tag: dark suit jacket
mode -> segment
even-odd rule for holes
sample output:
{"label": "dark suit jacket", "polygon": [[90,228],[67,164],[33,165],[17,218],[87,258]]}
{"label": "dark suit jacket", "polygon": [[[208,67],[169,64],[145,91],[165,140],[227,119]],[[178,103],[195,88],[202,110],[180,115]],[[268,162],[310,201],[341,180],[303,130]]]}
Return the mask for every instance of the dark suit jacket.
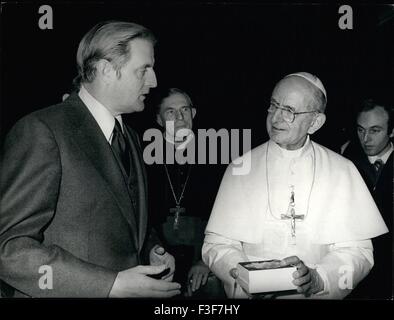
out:
{"label": "dark suit jacket", "polygon": [[373,167],[368,160],[360,145],[352,142],[344,152],[344,156],[352,160],[362,176],[368,187],[390,232],[373,239],[372,239],[374,250],[374,257],[375,263],[370,273],[353,291],[349,297],[350,298],[387,299],[392,297],[392,280],[393,234],[393,170],[394,166],[393,159],[393,151],[383,168],[377,180],[376,180]]}
{"label": "dark suit jacket", "polygon": [[[0,279],[7,283],[2,285],[3,296],[64,297],[107,297],[118,272],[145,262],[142,257],[146,257],[152,243],[145,243],[147,217],[146,176],[140,148],[136,134],[126,126],[126,135],[129,141],[136,166],[139,204],[134,211],[126,179],[108,143],[94,118],[77,95],[73,94],[63,103],[35,112],[18,121],[6,138],[1,160],[0,175]],[[47,264],[53,269],[53,290],[43,290],[39,288],[39,267]]]}

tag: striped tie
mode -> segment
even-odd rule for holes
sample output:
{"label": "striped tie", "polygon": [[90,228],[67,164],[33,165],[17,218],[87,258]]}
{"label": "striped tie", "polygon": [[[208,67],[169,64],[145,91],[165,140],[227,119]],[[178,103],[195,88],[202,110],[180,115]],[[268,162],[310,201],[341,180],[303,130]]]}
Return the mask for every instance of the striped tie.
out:
{"label": "striped tie", "polygon": [[381,159],[377,159],[379,160],[376,160],[373,164],[375,170],[377,174],[380,173],[381,170],[384,164],[382,160]]}

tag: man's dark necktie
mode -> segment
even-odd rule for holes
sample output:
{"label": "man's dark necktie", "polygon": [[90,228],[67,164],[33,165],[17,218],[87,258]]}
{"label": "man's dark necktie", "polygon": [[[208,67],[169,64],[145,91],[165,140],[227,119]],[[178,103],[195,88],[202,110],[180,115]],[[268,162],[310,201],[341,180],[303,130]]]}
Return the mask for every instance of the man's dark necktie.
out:
{"label": "man's dark necktie", "polygon": [[373,163],[373,167],[375,171],[375,181],[376,179],[376,182],[379,177],[384,165],[383,161],[380,159],[377,160]]}
{"label": "man's dark necktie", "polygon": [[122,132],[120,123],[116,118],[115,120],[115,125],[113,131],[112,141],[111,146],[113,150],[121,161],[123,167],[127,175],[129,174],[130,168],[130,162],[129,147],[125,138],[125,137]]}
{"label": "man's dark necktie", "polygon": [[380,172],[380,171],[383,166],[384,165],[382,160],[380,159],[379,159],[375,161],[374,164],[373,163],[376,172]]}

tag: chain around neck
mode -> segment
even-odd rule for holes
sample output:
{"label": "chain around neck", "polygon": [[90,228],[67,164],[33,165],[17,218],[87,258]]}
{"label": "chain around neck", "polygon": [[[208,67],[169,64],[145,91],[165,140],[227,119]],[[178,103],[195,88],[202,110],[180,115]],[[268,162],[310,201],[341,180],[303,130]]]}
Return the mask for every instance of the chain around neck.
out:
{"label": "chain around neck", "polygon": [[180,195],[178,199],[176,196],[176,195],[168,170],[167,165],[165,162],[164,165],[167,177],[172,193],[176,206],[180,206],[186,186],[188,182],[191,170],[191,165],[189,165],[187,176],[182,190]]}
{"label": "chain around neck", "polygon": [[[271,208],[270,196],[269,179],[268,160],[269,146],[270,142],[269,140],[267,144],[266,157],[266,179],[267,187],[268,205],[270,214],[273,218],[277,220],[282,220],[276,216],[275,216]],[[307,211],[305,215],[304,219],[306,218],[309,212],[310,204],[310,199],[315,180],[316,164],[316,155],[312,140],[310,141],[313,152],[313,174],[312,183],[309,194],[308,198]]]}

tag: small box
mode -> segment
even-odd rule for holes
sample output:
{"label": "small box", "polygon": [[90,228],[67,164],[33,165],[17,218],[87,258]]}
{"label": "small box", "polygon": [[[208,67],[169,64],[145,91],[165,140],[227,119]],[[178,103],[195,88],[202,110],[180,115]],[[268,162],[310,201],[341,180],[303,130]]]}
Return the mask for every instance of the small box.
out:
{"label": "small box", "polygon": [[240,262],[237,266],[239,273],[237,280],[241,287],[249,293],[277,292],[280,291],[296,290],[296,286],[292,283],[294,279],[292,275],[296,270],[296,267],[291,266],[283,267],[280,266],[280,260],[266,260],[264,261],[258,261]]}

